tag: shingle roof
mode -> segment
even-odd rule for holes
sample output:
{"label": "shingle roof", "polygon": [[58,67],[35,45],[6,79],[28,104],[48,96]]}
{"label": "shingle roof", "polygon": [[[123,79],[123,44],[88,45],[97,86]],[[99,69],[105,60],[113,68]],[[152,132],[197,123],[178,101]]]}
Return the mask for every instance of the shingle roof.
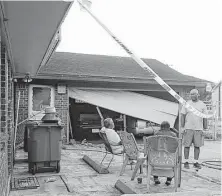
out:
{"label": "shingle roof", "polygon": [[[42,67],[40,71],[40,75],[49,75],[60,74],[69,76],[71,75],[75,76],[84,75],[89,77],[94,76],[126,78],[151,79],[151,78],[134,60],[129,57],[125,57],[109,56],[101,55],[83,54],[63,52],[55,52],[52,57],[46,66]],[[204,80],[190,76],[185,75],[173,69],[167,65],[160,62],[154,59],[142,59],[164,80],[181,81],[198,82],[207,82]]]}

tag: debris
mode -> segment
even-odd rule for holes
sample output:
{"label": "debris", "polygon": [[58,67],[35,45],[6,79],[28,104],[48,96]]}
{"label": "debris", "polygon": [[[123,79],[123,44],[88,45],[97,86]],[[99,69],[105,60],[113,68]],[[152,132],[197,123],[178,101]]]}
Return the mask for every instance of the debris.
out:
{"label": "debris", "polygon": [[70,142],[70,144],[75,145],[73,144],[77,144],[77,142],[73,139],[71,139]]}
{"label": "debris", "polygon": [[83,140],[82,140],[81,144],[86,144],[87,142],[87,140],[85,139]]}
{"label": "debris", "polygon": [[66,146],[65,147],[63,144],[62,149],[66,150],[64,149],[67,149]]}
{"label": "debris", "polygon": [[87,143],[87,146],[95,147],[93,146],[96,146],[91,143]]}
{"label": "debris", "polygon": [[51,177],[46,180],[45,181],[46,183],[51,182],[55,182],[57,179],[55,177]]}

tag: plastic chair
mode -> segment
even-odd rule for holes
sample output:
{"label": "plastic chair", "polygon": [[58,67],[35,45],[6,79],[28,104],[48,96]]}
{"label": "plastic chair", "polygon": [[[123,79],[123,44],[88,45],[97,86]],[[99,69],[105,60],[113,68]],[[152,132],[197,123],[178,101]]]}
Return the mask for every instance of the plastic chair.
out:
{"label": "plastic chair", "polygon": [[138,148],[137,143],[135,139],[133,134],[125,131],[120,131],[122,132],[119,132],[120,137],[123,145],[125,154],[125,159],[122,168],[120,172],[120,176],[121,175],[124,173],[125,169],[126,166],[129,161],[135,160],[137,161],[132,175],[131,180],[135,180],[134,179],[139,168],[140,168],[140,173],[142,173],[143,164],[146,159],[146,158],[144,155],[144,153],[140,152]]}
{"label": "plastic chair", "polygon": [[108,154],[112,154],[112,157],[106,168],[107,169],[108,169],[112,161],[113,161],[114,155],[117,155],[124,154],[123,152],[121,153],[113,153],[111,146],[108,140],[105,132],[99,132],[99,135],[103,141],[103,142],[105,146],[105,151],[106,149],[105,155],[102,160],[100,164],[101,169],[103,167],[101,167],[103,162],[107,155]]}
{"label": "plastic chair", "polygon": [[174,183],[175,193],[177,190],[178,185],[178,181],[179,157],[178,159],[179,146],[181,142],[181,139],[175,137],[159,135],[158,136],[144,137],[145,155],[147,155],[147,188],[149,192],[150,186],[150,179],[151,175],[159,176],[164,177],[174,177]]}

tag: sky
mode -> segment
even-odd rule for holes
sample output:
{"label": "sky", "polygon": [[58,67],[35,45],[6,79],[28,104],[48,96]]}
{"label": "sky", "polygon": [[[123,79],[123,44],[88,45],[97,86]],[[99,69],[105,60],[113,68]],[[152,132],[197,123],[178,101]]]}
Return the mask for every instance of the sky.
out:
{"label": "sky", "polygon": [[[100,21],[108,27],[124,44],[135,52],[140,58],[147,58],[156,59],[161,62],[169,65],[181,73],[208,80],[216,83],[222,80],[222,0],[92,0],[91,10]],[[129,56],[109,35],[87,12],[81,10],[77,2],[74,2],[62,26],[62,39],[56,51],[91,54],[95,54],[119,56]]]}

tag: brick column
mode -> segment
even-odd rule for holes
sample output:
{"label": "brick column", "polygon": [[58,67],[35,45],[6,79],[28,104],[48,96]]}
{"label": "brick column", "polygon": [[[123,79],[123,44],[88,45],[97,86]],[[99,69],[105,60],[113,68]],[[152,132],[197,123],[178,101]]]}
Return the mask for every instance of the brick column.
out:
{"label": "brick column", "polygon": [[[0,101],[1,109],[0,114],[1,112],[0,119],[0,128],[1,126],[0,135],[0,193],[2,196],[6,195],[7,188],[8,174],[8,156],[7,152],[8,136],[8,128],[7,124],[8,116],[8,66],[6,66],[6,57],[7,59],[5,47],[2,44],[0,38],[0,84],[1,90]],[[1,35],[0,33],[0,37],[1,39]]]}
{"label": "brick column", "polygon": [[59,112],[59,117],[62,121],[63,125],[64,123],[64,128],[62,132],[63,143],[65,143],[67,140],[67,135],[66,137],[67,129],[68,119],[69,105],[68,90],[66,86],[66,93],[62,94],[59,94],[57,89],[57,85],[55,88],[55,107],[58,114]]}

